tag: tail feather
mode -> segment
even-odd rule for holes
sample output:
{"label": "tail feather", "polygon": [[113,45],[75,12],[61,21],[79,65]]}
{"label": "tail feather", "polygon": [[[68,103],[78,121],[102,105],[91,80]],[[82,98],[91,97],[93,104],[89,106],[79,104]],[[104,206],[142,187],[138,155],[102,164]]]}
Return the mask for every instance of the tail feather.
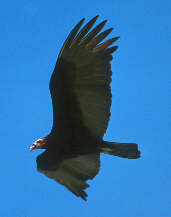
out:
{"label": "tail feather", "polygon": [[101,152],[107,154],[114,155],[120,157],[131,159],[135,159],[140,157],[140,151],[138,149],[138,145],[135,143],[125,143],[111,142],[103,141],[103,143],[101,147]]}

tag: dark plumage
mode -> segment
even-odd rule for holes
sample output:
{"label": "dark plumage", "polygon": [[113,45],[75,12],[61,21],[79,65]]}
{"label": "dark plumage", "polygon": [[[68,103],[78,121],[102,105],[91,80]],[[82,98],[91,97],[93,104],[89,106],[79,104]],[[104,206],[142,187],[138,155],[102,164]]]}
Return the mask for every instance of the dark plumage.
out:
{"label": "dark plumage", "polygon": [[134,159],[141,156],[136,143],[119,143],[102,141],[107,128],[110,116],[111,98],[111,90],[110,86],[112,73],[110,62],[112,59],[112,53],[116,51],[118,47],[114,46],[110,47],[119,37],[113,38],[101,43],[112,30],[112,28],[105,31],[99,34],[107,21],[102,22],[91,31],[90,30],[99,16],[96,16],[91,20],[79,31],[85,19],[82,19],[71,32],[65,42],[61,50],[53,73],[50,82],[50,90],[52,98],[53,108],[53,126],[49,135],[36,141],[30,148],[31,150],[39,148],[47,150],[37,157],[37,164],[38,170],[66,187],[77,196],[85,200],[87,196],[85,189],[90,186],[85,182],[89,179],[93,179],[97,174],[100,168],[100,153],[104,153],[126,158]]}

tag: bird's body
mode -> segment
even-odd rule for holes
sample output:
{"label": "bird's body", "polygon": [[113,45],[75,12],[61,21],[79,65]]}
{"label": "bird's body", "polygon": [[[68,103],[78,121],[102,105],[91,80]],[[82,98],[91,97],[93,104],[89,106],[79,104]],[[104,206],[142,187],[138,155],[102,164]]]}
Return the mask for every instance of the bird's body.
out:
{"label": "bird's body", "polygon": [[106,142],[102,140],[107,128],[110,116],[111,98],[111,91],[110,86],[112,73],[110,63],[112,56],[111,54],[117,49],[117,46],[110,47],[119,37],[112,38],[101,44],[99,44],[113,29],[109,29],[99,34],[98,34],[103,27],[106,21],[99,24],[90,32],[89,31],[97,19],[97,16],[91,20],[78,32],[84,20],[80,21],[71,32],[64,44],[60,53],[53,73],[49,85],[52,98],[53,108],[53,126],[51,132],[48,136],[38,140],[31,146],[31,150],[37,148],[47,149],[42,154],[38,156],[37,161],[38,170],[53,179],[64,185],[76,195],[86,200],[87,195],[84,190],[89,186],[86,181],[95,177],[99,171],[100,165],[100,153],[105,153],[127,158],[137,158],[141,155],[135,143],[124,143]]}

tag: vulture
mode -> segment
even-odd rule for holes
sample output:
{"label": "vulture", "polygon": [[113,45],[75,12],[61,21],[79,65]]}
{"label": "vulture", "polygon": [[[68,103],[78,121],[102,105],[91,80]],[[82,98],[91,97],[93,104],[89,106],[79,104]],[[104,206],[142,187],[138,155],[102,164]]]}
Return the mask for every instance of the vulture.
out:
{"label": "vulture", "polygon": [[53,179],[57,182],[63,185],[74,194],[84,200],[87,200],[87,194],[84,190],[89,187],[87,180],[92,179],[97,175],[100,169],[100,154],[102,153],[130,159],[135,159],[140,157],[140,152],[136,143],[124,143],[104,141],[103,138],[108,126],[110,115],[110,110],[112,98],[111,89],[111,80],[112,74],[111,67],[112,53],[116,51],[119,46],[112,46],[120,37],[116,37],[103,41],[111,32],[113,27],[101,32],[107,20],[103,21],[92,29],[98,17],[97,15],[82,28],[81,27],[85,19],[83,19],[73,28],[62,47],[60,52],[53,72],[50,81],[49,87],[51,95],[53,107],[53,125],[50,134],[36,141],[30,146],[30,150],[39,149],[45,149],[45,151],[36,158],[38,171]]}

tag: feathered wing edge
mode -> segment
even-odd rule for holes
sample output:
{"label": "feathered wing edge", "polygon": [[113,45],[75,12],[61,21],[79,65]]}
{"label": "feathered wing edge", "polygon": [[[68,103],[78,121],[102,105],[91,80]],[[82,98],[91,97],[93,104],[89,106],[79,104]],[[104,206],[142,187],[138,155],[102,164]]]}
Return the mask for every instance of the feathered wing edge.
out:
{"label": "feathered wing edge", "polygon": [[107,20],[104,21],[99,24],[90,32],[89,32],[91,28],[92,28],[99,16],[96,16],[88,22],[80,31],[78,34],[78,32],[82,25],[85,19],[83,18],[73,29],[70,33],[63,45],[63,46],[59,54],[58,58],[62,57],[63,53],[69,48],[70,48],[75,45],[81,45],[93,50],[93,52],[103,51],[106,50],[105,52],[108,54],[110,54],[117,50],[118,46],[114,46],[110,48],[107,48],[111,45],[117,40],[121,37],[115,37],[108,40],[101,44],[99,44],[100,42],[104,40],[107,36],[113,29],[113,28],[108,29],[98,35],[97,34],[101,31],[105,24],[106,24]]}
{"label": "feathered wing edge", "polygon": [[[37,165],[38,171],[53,179],[59,183],[63,185],[72,192],[72,193],[86,201],[88,196],[85,190],[87,188],[91,186],[86,182],[88,179],[92,179],[96,176],[99,171],[100,167],[100,153],[95,153],[84,155],[79,155],[79,156],[68,159],[63,160],[58,164],[55,164],[55,158],[53,162],[53,155],[47,151],[46,151],[37,157]],[[48,168],[44,168],[43,164],[44,165],[48,165]]]}

